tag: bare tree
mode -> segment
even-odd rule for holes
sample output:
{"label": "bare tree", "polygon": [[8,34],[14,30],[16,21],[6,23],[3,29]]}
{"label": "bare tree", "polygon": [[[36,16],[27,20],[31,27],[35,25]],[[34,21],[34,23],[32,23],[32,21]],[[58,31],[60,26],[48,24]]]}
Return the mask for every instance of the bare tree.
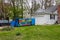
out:
{"label": "bare tree", "polygon": [[33,0],[32,3],[31,13],[31,17],[33,15],[35,11],[38,11],[36,10],[40,8],[40,4],[38,4],[37,5],[36,0]]}

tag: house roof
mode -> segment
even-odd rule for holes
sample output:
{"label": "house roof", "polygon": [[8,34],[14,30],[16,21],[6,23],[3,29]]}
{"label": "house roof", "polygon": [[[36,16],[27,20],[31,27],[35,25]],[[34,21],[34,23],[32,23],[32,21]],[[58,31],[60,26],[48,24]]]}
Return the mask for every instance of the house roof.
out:
{"label": "house roof", "polygon": [[57,10],[57,6],[52,6],[50,7],[45,10],[45,12],[49,13],[54,12]]}
{"label": "house roof", "polygon": [[57,6],[52,6],[46,9],[42,9],[40,8],[34,13],[37,14],[35,13],[40,14],[46,14],[44,13],[49,14],[50,14],[56,11],[57,10]]}

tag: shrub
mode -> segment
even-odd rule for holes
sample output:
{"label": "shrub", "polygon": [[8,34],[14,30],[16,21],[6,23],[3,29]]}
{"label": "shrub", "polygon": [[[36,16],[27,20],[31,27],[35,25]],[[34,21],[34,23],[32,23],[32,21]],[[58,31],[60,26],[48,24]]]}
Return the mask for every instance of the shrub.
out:
{"label": "shrub", "polygon": [[17,32],[16,35],[17,36],[21,35],[21,33],[19,32]]}

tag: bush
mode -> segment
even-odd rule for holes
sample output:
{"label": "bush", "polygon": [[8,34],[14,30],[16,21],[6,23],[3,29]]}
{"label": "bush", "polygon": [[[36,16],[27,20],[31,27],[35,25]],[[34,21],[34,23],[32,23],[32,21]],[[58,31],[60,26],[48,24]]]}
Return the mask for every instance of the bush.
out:
{"label": "bush", "polygon": [[21,33],[19,32],[17,32],[16,35],[17,36],[21,35]]}

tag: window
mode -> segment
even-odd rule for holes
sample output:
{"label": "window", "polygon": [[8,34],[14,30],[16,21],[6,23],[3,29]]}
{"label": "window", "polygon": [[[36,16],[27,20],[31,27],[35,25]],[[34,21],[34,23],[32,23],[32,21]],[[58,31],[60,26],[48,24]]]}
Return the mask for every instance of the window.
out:
{"label": "window", "polygon": [[50,19],[55,19],[55,15],[54,14],[50,14]]}

